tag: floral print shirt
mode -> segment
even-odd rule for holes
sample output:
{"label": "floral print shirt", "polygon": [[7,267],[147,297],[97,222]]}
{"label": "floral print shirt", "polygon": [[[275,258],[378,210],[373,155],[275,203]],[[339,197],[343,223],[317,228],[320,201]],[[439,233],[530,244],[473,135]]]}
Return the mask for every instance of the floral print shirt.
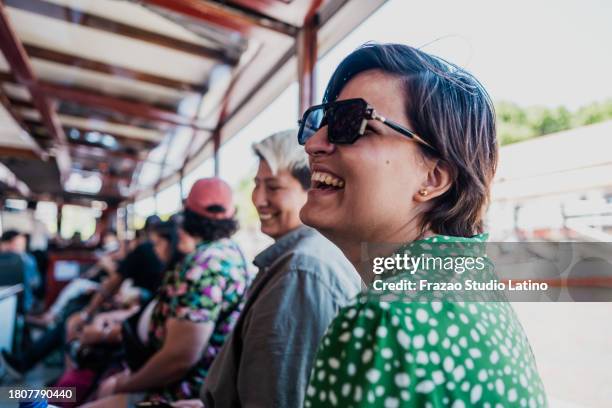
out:
{"label": "floral print shirt", "polygon": [[[413,408],[522,407],[539,408],[549,406],[529,343],[511,305],[502,298],[465,302],[460,299],[445,298],[420,301],[395,296],[388,292],[383,294],[370,289],[341,311],[329,328],[319,348],[307,391],[304,407],[358,407]],[[413,242],[399,251],[415,256],[452,257],[462,255],[454,251],[460,248],[468,254],[483,247],[487,236],[483,234],[469,238],[444,236],[440,235]],[[449,272],[441,271],[423,271],[423,276],[433,279],[433,275]],[[405,277],[391,274],[384,279],[388,281]]]}
{"label": "floral print shirt", "polygon": [[242,308],[244,295],[251,279],[244,259],[237,244],[228,238],[211,242],[201,243],[175,270],[167,272],[157,295],[158,302],[152,314],[149,330],[149,340],[157,350],[162,348],[166,334],[166,321],[171,318],[187,320],[196,323],[214,322],[213,332],[199,362],[190,370],[186,376],[177,382],[156,390],[147,396],[147,400],[159,400],[172,401],[196,397],[212,363],[235,324]]}

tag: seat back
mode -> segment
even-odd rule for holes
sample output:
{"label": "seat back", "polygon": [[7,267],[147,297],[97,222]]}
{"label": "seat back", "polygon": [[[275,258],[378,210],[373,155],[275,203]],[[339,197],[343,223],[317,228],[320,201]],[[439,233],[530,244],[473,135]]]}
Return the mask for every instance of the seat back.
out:
{"label": "seat back", "polygon": [[16,253],[5,252],[0,254],[0,286],[11,286],[17,284],[24,284],[24,274],[25,266],[22,257]]}
{"label": "seat back", "polygon": [[[10,299],[3,300],[2,313],[1,319],[4,320],[2,325],[6,330],[3,341],[9,350],[21,351],[21,346],[25,335],[23,318],[20,313],[23,313],[23,292],[19,292],[16,303],[10,303]],[[21,256],[17,254],[9,252],[2,252],[0,255],[0,286],[12,286],[18,284],[24,285],[25,265]]]}

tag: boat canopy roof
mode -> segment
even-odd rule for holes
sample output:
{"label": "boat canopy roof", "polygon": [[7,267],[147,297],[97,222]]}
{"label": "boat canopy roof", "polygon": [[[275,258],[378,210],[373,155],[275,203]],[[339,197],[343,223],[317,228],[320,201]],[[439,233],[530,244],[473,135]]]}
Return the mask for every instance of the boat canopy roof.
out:
{"label": "boat canopy roof", "polygon": [[0,188],[13,195],[73,202],[103,201],[115,205],[153,192],[178,181],[204,160],[215,155],[221,145],[247,124],[296,78],[300,85],[300,110],[315,102],[313,68],[317,59],[369,16],[384,0],[231,0],[225,1],[175,0],[4,0],[0,5]]}

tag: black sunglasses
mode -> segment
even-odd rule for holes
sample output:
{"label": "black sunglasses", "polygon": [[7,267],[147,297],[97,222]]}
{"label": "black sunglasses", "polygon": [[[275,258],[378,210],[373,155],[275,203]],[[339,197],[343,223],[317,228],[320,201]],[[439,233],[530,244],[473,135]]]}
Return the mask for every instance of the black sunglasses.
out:
{"label": "black sunglasses", "polygon": [[299,123],[298,141],[301,146],[320,129],[325,126],[329,127],[327,132],[329,142],[336,144],[352,144],[364,134],[368,120],[377,120],[405,136],[415,140],[436,153],[435,148],[412,131],[380,115],[364,99],[354,98],[313,106],[307,109]]}

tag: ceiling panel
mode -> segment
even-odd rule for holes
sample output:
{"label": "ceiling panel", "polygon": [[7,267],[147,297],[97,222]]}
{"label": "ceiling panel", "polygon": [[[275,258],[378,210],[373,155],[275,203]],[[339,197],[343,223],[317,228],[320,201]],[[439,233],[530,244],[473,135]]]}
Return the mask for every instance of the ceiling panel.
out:
{"label": "ceiling panel", "polygon": [[100,16],[132,26],[147,30],[153,31],[171,37],[201,45],[215,47],[218,43],[199,36],[191,32],[180,25],[172,22],[164,18],[134,2],[111,0],[48,0],[52,3],[72,8],[76,10],[81,10],[88,13]]}
{"label": "ceiling panel", "polygon": [[0,146],[4,146],[18,148],[30,149],[35,147],[35,144],[31,137],[20,128],[11,116],[1,104],[0,107]]}
{"label": "ceiling panel", "polygon": [[122,97],[131,97],[145,102],[169,105],[177,105],[181,100],[190,94],[166,87],[140,81],[128,79],[116,76],[107,75],[76,67],[54,63],[38,59],[32,59],[32,64],[36,74],[41,80],[45,80],[56,83],[94,89],[107,94]]}
{"label": "ceiling panel", "polygon": [[9,15],[22,42],[65,53],[84,57],[92,60],[121,66],[182,81],[196,83],[204,83],[208,75],[208,71],[215,65],[213,61],[182,52],[98,30],[69,23],[19,10],[9,8]]}

